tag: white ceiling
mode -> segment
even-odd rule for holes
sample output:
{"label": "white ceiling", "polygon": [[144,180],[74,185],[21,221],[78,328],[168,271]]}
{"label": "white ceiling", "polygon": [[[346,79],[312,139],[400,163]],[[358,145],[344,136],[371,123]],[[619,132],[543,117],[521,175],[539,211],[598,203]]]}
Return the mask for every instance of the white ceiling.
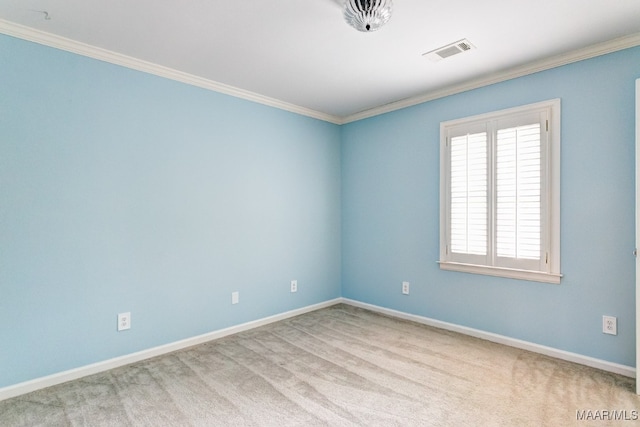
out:
{"label": "white ceiling", "polygon": [[[419,97],[474,80],[485,79],[512,69],[632,34],[635,45],[640,27],[640,0],[394,0],[394,10],[390,22],[375,33],[361,33],[348,26],[342,16],[342,0],[0,0],[0,20],[17,24],[160,65],[192,75],[333,117],[338,121],[357,113],[409,98]],[[478,48],[435,63],[424,58],[422,54],[465,37]]]}

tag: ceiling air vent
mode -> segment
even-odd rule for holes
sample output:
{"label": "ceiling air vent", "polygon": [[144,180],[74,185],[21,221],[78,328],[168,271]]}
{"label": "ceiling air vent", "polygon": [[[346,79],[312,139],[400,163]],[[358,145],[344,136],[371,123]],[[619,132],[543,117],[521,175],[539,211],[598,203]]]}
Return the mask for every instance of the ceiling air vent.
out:
{"label": "ceiling air vent", "polygon": [[422,55],[432,61],[436,62],[441,60],[475,48],[467,39],[463,39],[458,41],[451,44],[447,45],[426,53]]}

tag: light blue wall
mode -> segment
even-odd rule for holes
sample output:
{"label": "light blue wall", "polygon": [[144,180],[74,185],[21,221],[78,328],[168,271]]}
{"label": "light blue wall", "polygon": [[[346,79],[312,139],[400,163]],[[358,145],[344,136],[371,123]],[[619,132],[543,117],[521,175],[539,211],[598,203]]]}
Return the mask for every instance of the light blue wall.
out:
{"label": "light blue wall", "polygon": [[[621,364],[635,366],[634,249],[634,80],[640,77],[640,48],[634,48],[418,105],[342,126],[342,214],[343,296],[368,303],[487,331]],[[561,246],[562,284],[555,285],[441,271],[437,264],[439,249],[439,122],[545,100],[562,98]],[[603,314],[618,316],[618,336],[601,334]],[[401,295],[401,281],[411,281],[411,295]]]}
{"label": "light blue wall", "polygon": [[[340,296],[340,127],[331,124],[5,36],[0,36],[0,305],[0,387],[70,369],[327,300]],[[116,314],[132,311],[132,330],[116,333]],[[231,291],[240,291],[240,304],[231,306]],[[298,293],[289,293],[289,280],[298,279]]]}
{"label": "light blue wall", "polygon": [[[0,369],[0,388],[337,297],[346,297],[628,365],[634,366],[634,139],[634,80],[640,76],[640,48],[631,49],[408,108],[342,127],[0,35]],[[439,122],[558,97],[562,99],[562,280],[561,286],[440,271],[438,267]],[[619,336],[601,334],[601,315],[619,316]],[[117,312],[132,311],[133,330],[116,333]],[[400,282],[411,281],[411,296],[401,296]],[[240,305],[230,305],[230,292],[240,290]],[[298,294],[288,293],[291,278],[300,281]]]}

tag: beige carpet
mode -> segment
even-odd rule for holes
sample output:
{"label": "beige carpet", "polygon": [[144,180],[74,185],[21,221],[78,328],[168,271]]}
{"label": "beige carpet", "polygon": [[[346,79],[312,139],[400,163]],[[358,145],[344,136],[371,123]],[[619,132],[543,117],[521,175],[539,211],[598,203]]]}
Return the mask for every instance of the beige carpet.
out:
{"label": "beige carpet", "polygon": [[0,402],[0,426],[407,426],[546,426],[639,425],[640,399],[633,393],[636,380],[442,330],[384,316],[347,305],[338,305],[191,348]]}

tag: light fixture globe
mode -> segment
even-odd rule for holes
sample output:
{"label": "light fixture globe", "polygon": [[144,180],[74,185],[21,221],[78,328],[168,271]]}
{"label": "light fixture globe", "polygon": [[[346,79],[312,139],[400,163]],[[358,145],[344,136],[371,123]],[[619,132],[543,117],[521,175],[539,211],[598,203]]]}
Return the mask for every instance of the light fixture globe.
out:
{"label": "light fixture globe", "polygon": [[393,4],[392,0],[346,0],[344,4],[344,17],[347,23],[359,31],[364,32],[368,32],[375,31],[388,22],[391,16],[392,8]]}

